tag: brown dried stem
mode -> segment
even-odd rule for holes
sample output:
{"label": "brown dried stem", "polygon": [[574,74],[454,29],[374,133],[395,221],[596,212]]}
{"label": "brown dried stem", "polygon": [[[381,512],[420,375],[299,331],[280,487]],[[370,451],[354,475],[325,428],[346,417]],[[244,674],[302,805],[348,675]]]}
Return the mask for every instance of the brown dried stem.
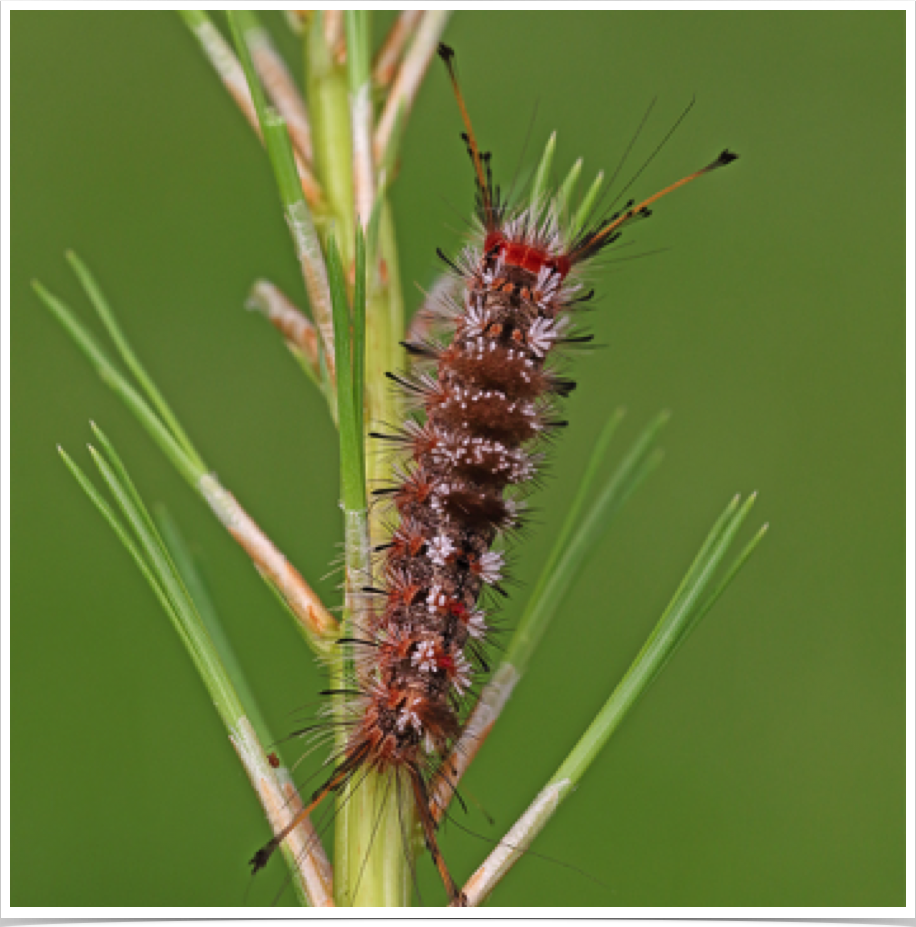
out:
{"label": "brown dried stem", "polygon": [[460,738],[440,768],[430,799],[430,811],[437,822],[441,820],[454,794],[458,783],[477,754],[499,717],[519,678],[519,674],[511,664],[503,663],[484,687],[462,730]]}
{"label": "brown dried stem", "polygon": [[365,233],[368,228],[376,197],[376,170],[373,157],[373,140],[374,111],[371,91],[369,17],[367,11],[346,11],[347,54],[350,116],[352,143],[354,204],[357,217]]}
{"label": "brown dried stem", "polygon": [[298,621],[309,643],[320,652],[327,650],[338,637],[338,624],[306,581],[245,511],[232,494],[222,486],[214,475],[207,473],[198,481],[198,489],[222,523],[250,557],[257,568],[279,592]]}
{"label": "brown dried stem", "polygon": [[268,30],[259,25],[245,33],[255,67],[269,98],[285,121],[293,144],[298,154],[308,165],[313,158],[311,131],[305,102],[282,57],[274,45]]}
{"label": "brown dried stem", "polygon": [[393,79],[405,49],[412,38],[422,17],[424,10],[403,10],[388,34],[374,61],[372,74],[374,83],[380,87],[388,87]]}
{"label": "brown dried stem", "polygon": [[[286,768],[273,769],[267,759],[255,732],[247,718],[242,716],[230,730],[230,739],[264,810],[274,835],[280,834],[304,806]],[[309,818],[304,818],[285,839],[285,852],[294,862],[311,905],[315,907],[334,907],[332,870],[320,840]]]}
{"label": "brown dried stem", "polygon": [[375,159],[378,164],[385,164],[385,156],[396,127],[402,131],[429,66],[435,54],[442,34],[450,16],[450,10],[425,11],[416,32],[416,36],[400,67],[378,123],[374,140]]}
{"label": "brown dried stem", "polygon": [[336,64],[343,64],[346,60],[347,52],[344,20],[345,10],[323,10],[323,23],[325,42]]}
{"label": "brown dried stem", "polygon": [[[244,116],[259,137],[261,132],[255,108],[241,64],[227,42],[206,15],[194,16],[188,14],[183,17],[198,41],[205,54]],[[297,151],[294,160],[305,200],[314,208],[323,205],[323,195],[321,187],[301,156]]]}
{"label": "brown dried stem", "polygon": [[270,281],[262,279],[257,281],[252,288],[247,304],[248,308],[262,313],[283,336],[289,348],[310,370],[316,381],[320,382],[321,374],[319,356],[319,342],[317,329],[313,323],[292,301],[282,290]]}

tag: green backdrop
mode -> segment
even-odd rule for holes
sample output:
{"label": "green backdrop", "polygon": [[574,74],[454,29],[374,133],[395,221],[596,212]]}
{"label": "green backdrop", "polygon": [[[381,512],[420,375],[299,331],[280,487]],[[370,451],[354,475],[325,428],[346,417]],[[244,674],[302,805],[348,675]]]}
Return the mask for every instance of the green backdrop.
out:
{"label": "green backdrop", "polygon": [[[584,156],[587,175],[614,166],[651,98],[660,100],[638,150],[647,155],[695,93],[695,110],[636,185],[646,195],[731,146],[743,156],[736,165],[665,201],[636,233],[633,251],[666,251],[603,268],[595,277],[602,298],[589,320],[603,348],[575,362],[580,387],[566,407],[571,424],[552,457],[549,481],[536,497],[538,520],[516,556],[519,585],[503,617],[511,628],[571,498],[590,444],[613,407],[629,409],[618,453],[657,409],[672,408],[664,462],[600,547],[467,779],[470,814],[459,822],[492,841],[502,835],[565,756],[641,645],[717,513],[735,491],[760,490],[755,520],[773,523],[760,553],[627,721],[537,844],[520,864],[493,896],[493,905],[904,905],[904,261],[904,13],[459,13],[448,29],[480,136],[505,181],[558,130],[558,171]],[[330,601],[341,530],[336,498],[336,443],[322,403],[266,322],[241,308],[251,280],[266,275],[303,298],[266,159],[174,13],[16,13],[13,51],[15,260],[12,266],[15,503],[12,813],[12,902],[17,905],[241,905],[248,885],[246,859],[268,834],[260,811],[189,660],[142,580],[58,459],[58,441],[85,463],[90,417],[116,442],[146,499],[164,501],[203,556],[212,590],[274,731],[289,730],[294,709],[317,707],[321,677],[305,647],[249,564],[89,368],[28,289],[35,276],[89,315],[62,257],[73,246],[98,274],[141,353],[208,462]],[[410,125],[394,199],[409,306],[439,270],[433,247],[457,248],[473,191],[445,76],[434,69]],[[441,841],[453,872],[465,879],[490,845],[450,825]],[[249,903],[270,904],[285,876],[277,863],[252,885]],[[444,901],[427,858],[420,884],[427,905]],[[279,15],[269,20],[294,61],[298,47]]]}

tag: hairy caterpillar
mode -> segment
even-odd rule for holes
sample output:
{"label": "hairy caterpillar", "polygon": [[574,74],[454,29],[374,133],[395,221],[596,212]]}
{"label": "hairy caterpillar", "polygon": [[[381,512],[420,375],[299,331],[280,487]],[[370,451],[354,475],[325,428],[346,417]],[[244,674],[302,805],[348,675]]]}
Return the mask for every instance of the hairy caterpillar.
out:
{"label": "hairy caterpillar", "polygon": [[428,847],[453,904],[462,904],[463,896],[444,863],[436,841],[437,814],[430,804],[431,783],[446,776],[442,762],[461,734],[466,698],[477,673],[486,669],[487,616],[480,600],[486,586],[502,594],[504,557],[493,542],[520,524],[521,494],[538,472],[539,444],[564,423],[557,417],[556,402],[570,393],[576,383],[559,375],[551,361],[558,346],[575,340],[567,330],[574,306],[591,298],[577,278],[581,268],[619,238],[626,226],[649,215],[649,205],[675,189],[735,159],[726,149],[713,162],[639,203],[630,202],[617,212],[601,214],[583,228],[568,228],[550,200],[520,209],[505,200],[493,182],[489,153],[480,152],[457,80],[452,50],[442,44],[438,50],[447,68],[465,128],[463,136],[475,172],[477,217],[482,233],[454,262],[440,254],[454,273],[455,293],[439,293],[437,311],[447,339],[422,338],[404,343],[412,358],[432,369],[406,374],[390,373],[417,414],[392,433],[373,435],[401,454],[395,485],[375,490],[389,501],[397,518],[390,540],[382,549],[381,585],[365,589],[376,600],[365,621],[344,644],[353,648],[358,691],[345,746],[335,758],[334,770],[298,816],[251,859],[254,870],[261,868],[290,831],[325,798],[367,767],[402,778],[408,784]]}

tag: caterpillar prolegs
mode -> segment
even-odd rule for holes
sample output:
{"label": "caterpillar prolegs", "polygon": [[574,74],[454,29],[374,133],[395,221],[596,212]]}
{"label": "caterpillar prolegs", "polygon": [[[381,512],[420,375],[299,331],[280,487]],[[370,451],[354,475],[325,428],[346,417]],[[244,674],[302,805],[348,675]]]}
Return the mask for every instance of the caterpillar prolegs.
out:
{"label": "caterpillar prolegs", "polygon": [[345,747],[336,758],[333,771],[298,818],[253,857],[254,869],[260,868],[301,817],[367,767],[406,778],[429,849],[454,905],[463,899],[439,852],[436,836],[437,815],[430,806],[431,784],[445,774],[443,761],[458,740],[472,683],[486,667],[487,613],[480,600],[486,587],[503,595],[504,554],[493,545],[523,519],[523,494],[537,474],[544,442],[562,423],[556,406],[576,385],[558,372],[555,359],[563,345],[579,339],[569,333],[575,306],[591,297],[582,290],[580,270],[634,222],[649,215],[649,205],[673,190],[735,159],[726,149],[711,163],[643,201],[595,215],[583,228],[569,228],[550,198],[520,208],[506,201],[493,182],[489,155],[479,149],[459,86],[451,48],[442,45],[438,51],[448,70],[465,128],[463,136],[474,171],[480,235],[453,262],[442,255],[453,275],[453,287],[440,288],[433,311],[445,336],[414,339],[404,344],[419,369],[389,374],[402,390],[413,412],[400,428],[372,435],[400,455],[395,485],[375,489],[392,507],[394,524],[390,542],[383,547],[377,586],[365,590],[376,599],[364,624],[343,644],[352,648],[358,692]]}

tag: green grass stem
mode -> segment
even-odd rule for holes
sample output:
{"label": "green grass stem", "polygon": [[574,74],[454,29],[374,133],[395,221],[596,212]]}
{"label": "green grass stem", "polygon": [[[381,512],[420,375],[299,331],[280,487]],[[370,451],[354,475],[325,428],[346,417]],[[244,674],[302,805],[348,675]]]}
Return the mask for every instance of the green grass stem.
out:
{"label": "green grass stem", "polygon": [[366,467],[366,426],[367,422],[365,397],[366,361],[367,287],[367,255],[366,240],[361,226],[357,224],[356,231],[352,337],[353,393],[354,410],[358,426],[358,447],[360,454],[360,467],[365,481]]}
{"label": "green grass stem", "polygon": [[[329,282],[332,300],[337,374],[338,427],[340,447],[341,491],[343,505],[346,512],[366,510],[365,474],[362,468],[363,453],[361,448],[363,431],[361,402],[358,409],[354,388],[354,367],[352,349],[351,317],[345,275],[335,236],[331,234],[327,245]],[[365,335],[359,335],[361,341]]]}
{"label": "green grass stem", "polygon": [[280,199],[285,211],[299,203],[305,203],[296,168],[292,145],[285,120],[274,108],[268,106],[265,110],[262,124],[262,132],[277,185]]}
{"label": "green grass stem", "polygon": [[306,94],[312,126],[315,169],[325,191],[327,209],[315,216],[315,223],[324,242],[332,226],[342,253],[344,266],[349,267],[353,261],[355,210],[352,168],[352,143],[349,98],[349,83],[347,67],[336,62],[325,40],[323,25],[324,11],[316,11],[304,33],[304,55],[306,67]]}
{"label": "green grass stem", "polygon": [[345,10],[345,25],[347,40],[347,67],[350,92],[355,93],[370,82],[371,72],[370,21],[370,10]]}
{"label": "green grass stem", "polygon": [[245,37],[246,32],[258,27],[257,18],[249,11],[237,10],[226,13],[234,45],[240,62],[244,71],[250,92],[258,117],[259,122],[263,128],[267,107],[267,101],[253,62],[248,44]]}

